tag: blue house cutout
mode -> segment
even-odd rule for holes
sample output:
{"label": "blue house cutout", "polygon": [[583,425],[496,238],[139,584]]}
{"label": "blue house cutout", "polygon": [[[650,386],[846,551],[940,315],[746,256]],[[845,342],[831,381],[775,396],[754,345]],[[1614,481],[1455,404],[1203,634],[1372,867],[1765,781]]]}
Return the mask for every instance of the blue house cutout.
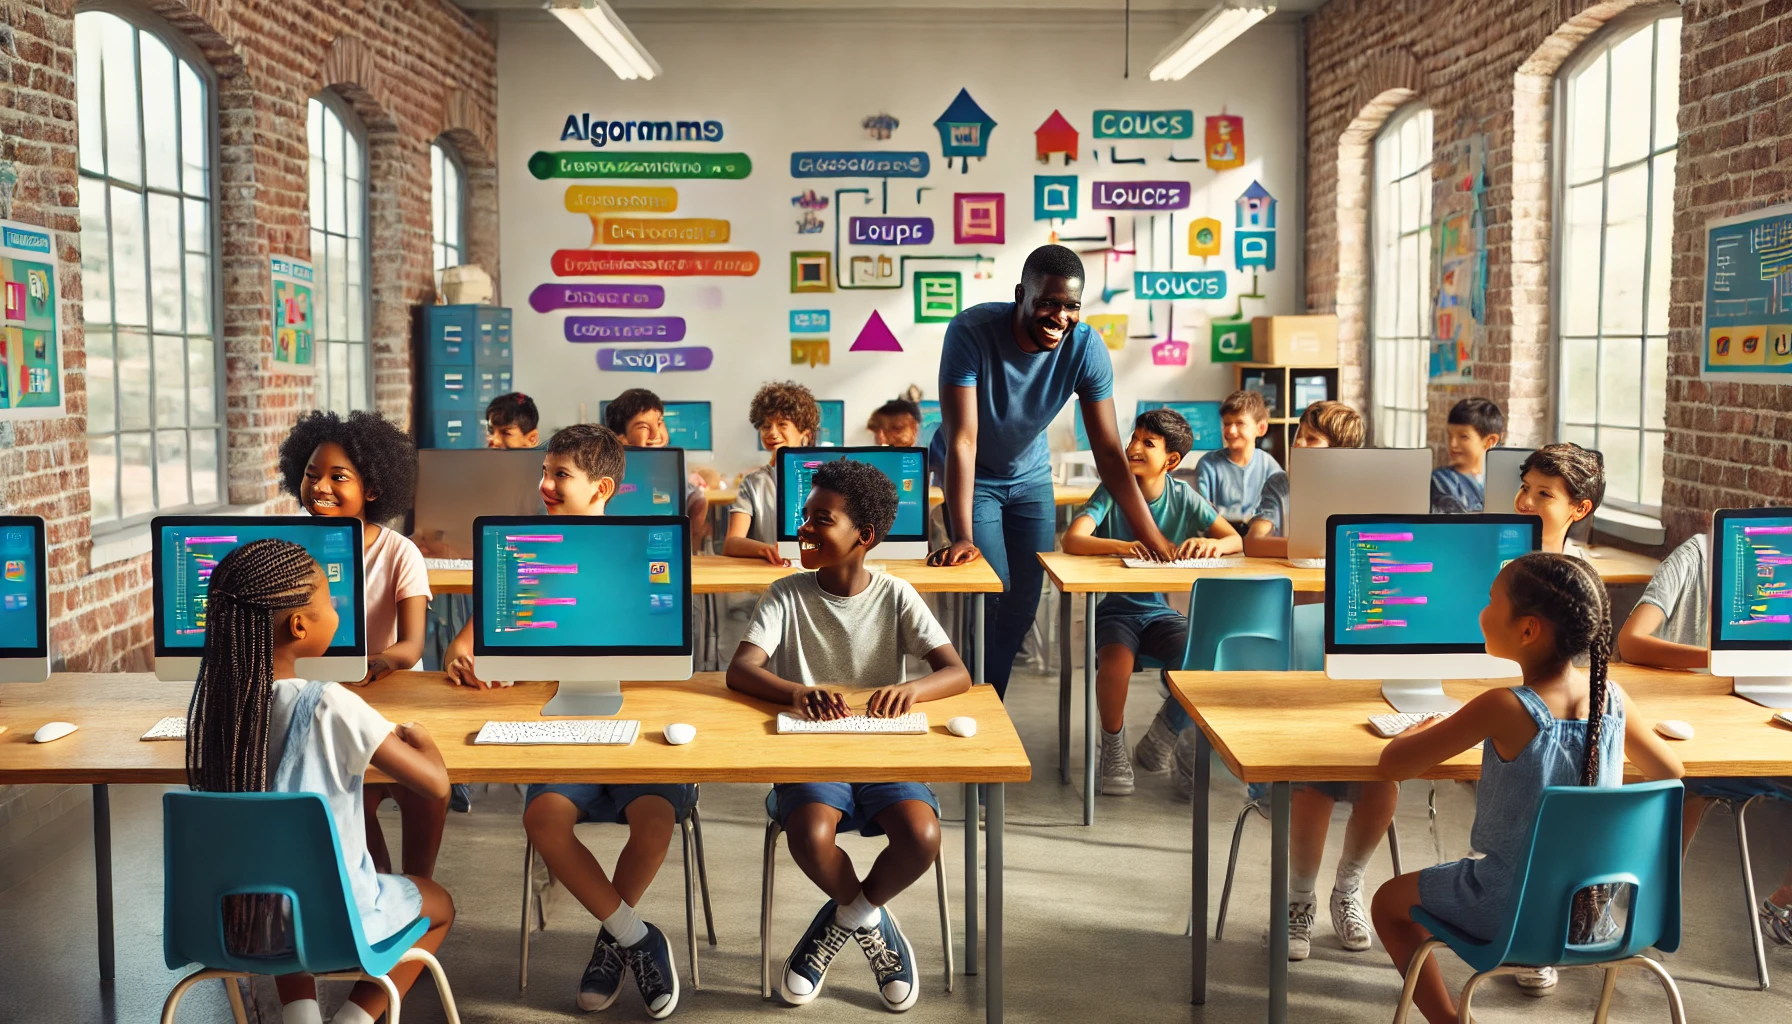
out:
{"label": "blue house cutout", "polygon": [[1241,228],[1252,228],[1273,230],[1276,226],[1275,219],[1276,199],[1262,187],[1259,182],[1253,181],[1237,200],[1236,227]]}
{"label": "blue house cutout", "polygon": [[953,157],[965,158],[960,173],[968,172],[968,157],[986,157],[991,131],[997,124],[971,97],[967,89],[962,88],[954,100],[934,123],[940,134],[942,149],[949,168]]}

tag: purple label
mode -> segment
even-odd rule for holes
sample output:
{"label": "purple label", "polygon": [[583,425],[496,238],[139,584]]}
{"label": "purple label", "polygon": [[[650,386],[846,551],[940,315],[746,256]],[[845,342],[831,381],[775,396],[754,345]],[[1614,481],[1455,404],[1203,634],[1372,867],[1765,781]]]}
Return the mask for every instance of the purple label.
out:
{"label": "purple label", "polygon": [[712,350],[706,347],[688,347],[669,349],[600,349],[597,353],[598,368],[605,371],[655,373],[705,370],[709,368],[713,359]]}
{"label": "purple label", "polygon": [[631,309],[656,309],[663,306],[665,298],[664,287],[657,285],[610,284],[548,284],[538,285],[531,293],[529,300],[531,307],[540,314],[560,309],[599,309],[608,308]]}
{"label": "purple label", "polygon": [[852,244],[865,245],[920,245],[932,243],[933,235],[933,221],[926,217],[854,217],[850,219],[849,240]]}
{"label": "purple label", "polygon": [[680,317],[660,317],[570,316],[565,320],[564,333],[566,341],[588,343],[643,341],[676,342],[685,339],[686,321]]}
{"label": "purple label", "polygon": [[1186,209],[1190,204],[1191,190],[1188,182],[1174,181],[1150,181],[1106,182],[1098,181],[1093,183],[1093,209],[1156,211]]}

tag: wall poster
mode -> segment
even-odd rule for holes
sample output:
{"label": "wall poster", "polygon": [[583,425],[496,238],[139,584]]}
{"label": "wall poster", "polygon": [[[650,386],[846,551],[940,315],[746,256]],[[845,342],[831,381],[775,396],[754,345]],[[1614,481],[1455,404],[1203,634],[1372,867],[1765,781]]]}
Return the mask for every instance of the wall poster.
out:
{"label": "wall poster", "polygon": [[1792,381],[1792,203],[1707,223],[1701,374],[1708,379],[1763,383]]}
{"label": "wall poster", "polygon": [[1432,291],[1434,298],[1428,377],[1434,383],[1455,384],[1471,382],[1477,377],[1478,351],[1486,320],[1487,256],[1485,229],[1487,135],[1474,134],[1439,148],[1437,160],[1444,165],[1435,178],[1432,221]]}
{"label": "wall poster", "polygon": [[313,282],[314,278],[312,264],[290,257],[275,255],[270,257],[273,301],[273,360],[278,371],[308,374],[315,370]]}
{"label": "wall poster", "polygon": [[46,418],[63,413],[61,349],[56,288],[56,256],[53,236],[47,229],[23,223],[0,221],[0,277],[5,289],[5,323],[0,338],[0,420]]}

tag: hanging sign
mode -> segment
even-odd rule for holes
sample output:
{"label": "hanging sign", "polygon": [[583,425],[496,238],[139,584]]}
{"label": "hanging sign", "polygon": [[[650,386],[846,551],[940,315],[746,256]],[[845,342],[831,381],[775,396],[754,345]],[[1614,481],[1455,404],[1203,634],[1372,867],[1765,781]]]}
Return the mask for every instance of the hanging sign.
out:
{"label": "hanging sign", "polygon": [[1111,182],[1097,181],[1092,183],[1092,208],[1104,210],[1151,211],[1167,211],[1185,209],[1190,206],[1191,188],[1187,181],[1127,181]]}
{"label": "hanging sign", "polygon": [[534,288],[529,297],[530,306],[538,313],[547,313],[555,310],[584,308],[599,309],[610,308],[657,309],[664,305],[665,287],[658,285],[609,284],[581,285],[546,283]]}
{"label": "hanging sign", "polygon": [[1133,139],[1184,139],[1192,137],[1195,119],[1192,110],[1095,110],[1093,120],[1095,138]]}
{"label": "hanging sign", "polygon": [[889,246],[924,245],[933,242],[934,228],[930,217],[876,217],[850,217],[848,241],[852,244]]}
{"label": "hanging sign", "polygon": [[927,176],[930,169],[929,154],[917,151],[879,151],[861,152],[839,151],[792,152],[790,167],[791,176],[797,178],[826,177],[918,178]]}
{"label": "hanging sign", "polygon": [[1208,300],[1225,298],[1227,277],[1224,271],[1135,271],[1134,276],[1134,293],[1137,298],[1177,300],[1190,299]]}
{"label": "hanging sign", "polygon": [[752,171],[751,159],[744,153],[722,153],[636,152],[609,154],[538,151],[528,159],[528,169],[536,179],[564,178],[682,179],[745,179]]}

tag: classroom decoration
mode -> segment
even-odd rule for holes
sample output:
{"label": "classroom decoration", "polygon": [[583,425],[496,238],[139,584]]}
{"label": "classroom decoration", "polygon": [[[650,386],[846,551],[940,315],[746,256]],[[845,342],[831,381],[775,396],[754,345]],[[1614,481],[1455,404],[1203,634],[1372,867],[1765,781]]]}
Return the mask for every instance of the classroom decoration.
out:
{"label": "classroom decoration", "polygon": [[962,309],[962,275],[958,272],[917,272],[914,276],[914,319],[916,323],[937,323],[950,322]]}
{"label": "classroom decoration", "polygon": [[818,215],[818,211],[826,209],[830,201],[828,197],[820,196],[811,188],[792,198],[792,205],[803,210],[803,215],[796,221],[798,234],[809,234],[820,233],[825,227],[825,222]]}
{"label": "classroom decoration", "polygon": [[550,266],[557,276],[648,276],[671,277],[702,276],[753,276],[759,271],[760,256],[752,251],[706,252],[679,250],[656,252],[639,252],[592,250],[558,250],[553,255]]}
{"label": "classroom decoration", "polygon": [[1005,195],[1001,193],[954,193],[954,239],[956,244],[999,243],[1005,242]]}
{"label": "classroom decoration", "polygon": [[1487,272],[1486,215],[1486,152],[1490,141],[1485,134],[1474,134],[1441,147],[1437,160],[1442,166],[1434,180],[1432,240],[1434,251],[1431,286],[1434,297],[1428,379],[1444,383],[1465,383],[1476,379],[1479,343],[1485,331]]}
{"label": "classroom decoration", "polygon": [[[313,289],[315,279],[312,264],[295,258],[277,255],[269,257],[273,299],[273,361],[278,371],[311,374],[315,368],[315,333]],[[12,286],[8,275],[7,319],[9,323],[13,320]]]}
{"label": "classroom decoration", "polygon": [[828,333],[831,325],[831,312],[824,309],[802,309],[789,311],[789,332],[794,333]]}
{"label": "classroom decoration", "polygon": [[1707,258],[1703,300],[1705,335],[1700,373],[1708,379],[1762,382],[1785,380],[1792,371],[1792,203],[1709,222],[1706,229]]}
{"label": "classroom decoration", "polygon": [[1188,231],[1188,251],[1191,256],[1206,258],[1220,255],[1222,248],[1222,223],[1216,219],[1210,217],[1198,218],[1190,223]]}
{"label": "classroom decoration", "polygon": [[1276,263],[1276,234],[1271,231],[1239,231],[1234,233],[1234,261],[1240,269],[1259,268],[1268,271],[1274,271]]}
{"label": "classroom decoration", "polygon": [[876,151],[862,152],[840,151],[804,151],[791,154],[791,176],[797,178],[867,177],[872,178],[925,178],[930,171],[930,156],[924,152]]}
{"label": "classroom decoration", "polygon": [[1205,153],[1208,166],[1216,171],[1241,167],[1245,161],[1244,123],[1242,116],[1223,114],[1205,118]]}
{"label": "classroom decoration", "polygon": [[1222,363],[1251,361],[1253,349],[1251,321],[1247,319],[1215,319],[1210,322],[1210,362],[1217,364]]}
{"label": "classroom decoration", "polygon": [[900,125],[900,121],[885,111],[874,115],[868,116],[861,121],[861,126],[870,138],[879,141],[889,140]]}
{"label": "classroom decoration", "polygon": [[600,148],[611,142],[695,141],[717,143],[724,138],[724,125],[718,120],[611,120],[586,112],[567,115],[559,140],[575,139],[589,142],[595,148]]}
{"label": "classroom decoration", "polygon": [[817,292],[830,292],[834,290],[834,281],[832,269],[832,254],[825,251],[800,251],[791,253],[790,266],[790,293]]}
{"label": "classroom decoration", "polygon": [[1134,271],[1134,289],[1135,296],[1141,299],[1185,300],[1189,299],[1208,300],[1221,299],[1226,296],[1227,276],[1224,271]]}
{"label": "classroom decoration", "polygon": [[1187,342],[1176,339],[1167,339],[1153,346],[1151,351],[1153,365],[1164,367],[1187,367],[1190,346]]}
{"label": "classroom decoration", "polygon": [[991,133],[997,123],[972,99],[967,89],[961,88],[952,102],[934,123],[940,134],[942,149],[949,168],[954,157],[959,157],[961,173],[968,173],[969,157],[981,159],[986,156]]}
{"label": "classroom decoration", "polygon": [[1058,110],[1054,110],[1050,116],[1035,130],[1036,152],[1037,161],[1043,164],[1049,163],[1051,155],[1063,153],[1066,166],[1077,159],[1079,150],[1079,134],[1071,124]]}
{"label": "classroom decoration", "polygon": [[687,244],[720,244],[730,241],[731,224],[728,220],[707,218],[656,218],[616,217],[592,215],[593,231],[592,248],[608,245],[636,246]]}
{"label": "classroom decoration", "polygon": [[600,370],[615,372],[638,372],[651,373],[699,371],[708,369],[713,361],[713,351],[707,347],[694,346],[668,349],[628,349],[602,348],[597,351],[597,363]]}
{"label": "classroom decoration", "polygon": [[829,339],[824,338],[792,338],[791,343],[791,365],[799,365],[806,364],[812,368],[818,365],[829,365],[831,356]]}
{"label": "classroom decoration", "polygon": [[564,203],[567,212],[592,215],[631,212],[672,213],[678,205],[678,193],[675,188],[660,186],[601,186],[571,185],[566,188]]}
{"label": "classroom decoration", "polygon": [[897,275],[897,266],[895,260],[887,255],[880,254],[875,257],[862,255],[850,257],[850,274],[854,286],[884,287],[900,287],[895,284],[880,284],[894,280]]}
{"label": "classroom decoration", "polygon": [[686,332],[686,321],[680,317],[571,316],[566,318],[563,329],[565,341],[586,343],[593,342],[645,341],[676,342],[684,339]]}
{"label": "classroom decoration", "polygon": [[1078,215],[1078,178],[1074,175],[1034,175],[1034,220],[1075,219]]}
{"label": "classroom decoration", "polygon": [[1128,316],[1121,314],[1097,314],[1082,318],[1083,322],[1088,324],[1102,339],[1108,349],[1118,351],[1124,348],[1127,337]]}
{"label": "classroom decoration", "polygon": [[1236,230],[1234,234],[1234,260],[1239,269],[1256,268],[1274,271],[1276,258],[1276,199],[1255,180],[1236,201]]}
{"label": "classroom decoration", "polygon": [[675,179],[743,179],[751,175],[751,159],[744,153],[711,154],[672,152],[636,152],[609,154],[537,151],[528,159],[528,169],[536,179],[569,178]]}
{"label": "classroom decoration", "polygon": [[850,347],[851,352],[899,352],[903,350],[898,340],[878,312],[874,310]]}
{"label": "classroom decoration", "polygon": [[561,309],[605,308],[657,309],[663,306],[665,299],[665,287],[658,285],[615,284],[570,284],[546,283],[536,287],[530,294],[529,304],[537,313],[546,313]]}
{"label": "classroom decoration", "polygon": [[1274,230],[1276,226],[1276,212],[1277,200],[1255,179],[1236,201],[1236,227],[1269,230]]}
{"label": "classroom decoration", "polygon": [[1092,184],[1092,208],[1099,210],[1149,211],[1154,212],[1187,209],[1190,203],[1191,191],[1189,183],[1184,181],[1097,181]]}
{"label": "classroom decoration", "polygon": [[914,245],[925,245],[932,242],[934,233],[933,222],[930,217],[904,217],[873,216],[851,218],[849,222],[848,242],[857,245],[899,246]]}
{"label": "classroom decoration", "polygon": [[[10,221],[0,221],[0,279],[5,295],[5,323],[0,338],[0,420],[44,418],[61,414],[64,410],[62,359],[55,272],[56,250],[51,232],[41,227]],[[304,310],[309,324],[310,308],[308,300]]]}
{"label": "classroom decoration", "polygon": [[1143,140],[1148,139],[1183,139],[1192,138],[1194,119],[1192,110],[1095,110],[1093,116],[1094,138]]}

